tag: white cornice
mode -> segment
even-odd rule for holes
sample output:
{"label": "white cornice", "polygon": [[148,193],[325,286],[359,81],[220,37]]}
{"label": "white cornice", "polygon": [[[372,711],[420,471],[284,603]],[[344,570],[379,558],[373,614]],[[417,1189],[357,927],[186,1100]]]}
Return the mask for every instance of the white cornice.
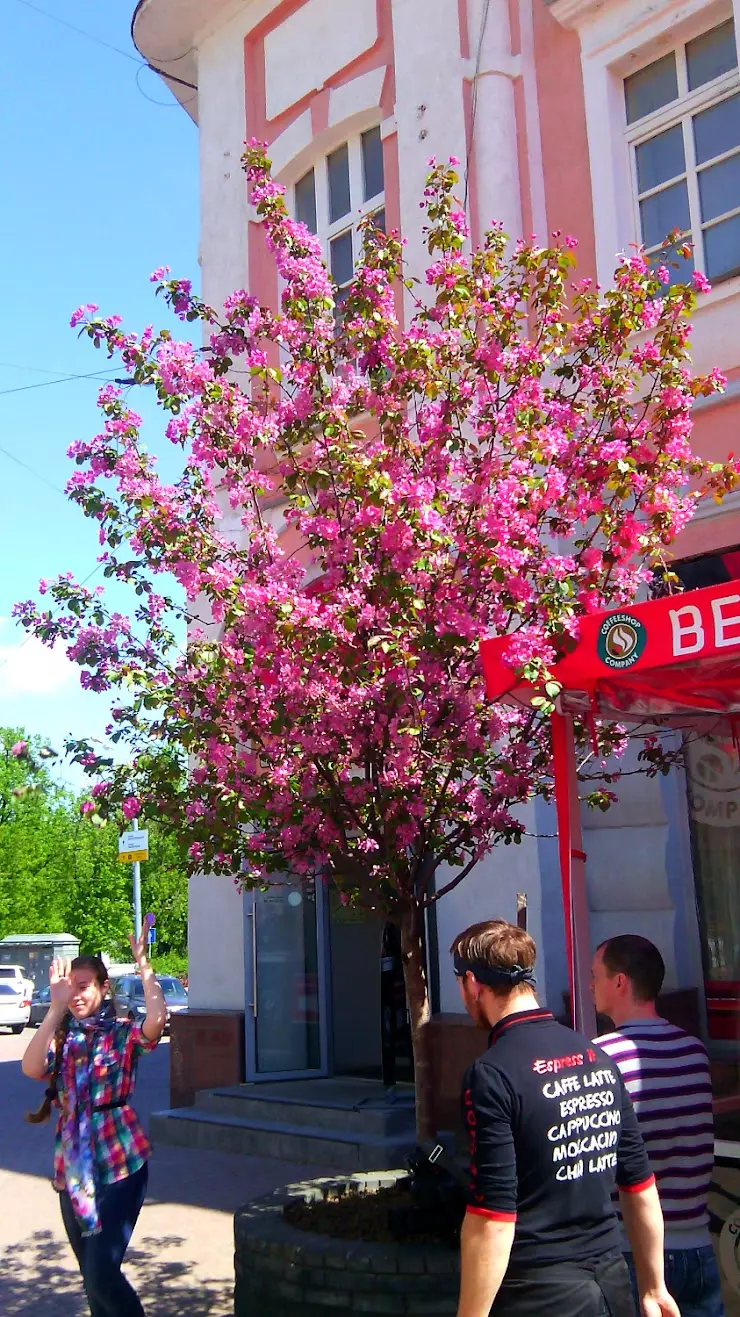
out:
{"label": "white cornice", "polygon": [[730,12],[729,0],[653,0],[647,4],[642,0],[550,0],[545,0],[550,13],[564,27],[576,30],[581,34],[584,55],[605,55],[610,62],[661,34],[680,29],[699,15],[707,15],[708,22],[719,21]]}
{"label": "white cornice", "polygon": [[[243,12],[245,34],[277,6],[280,0],[139,0],[134,11],[131,25],[132,41],[145,60],[163,75],[163,80],[193,119],[198,122],[198,50],[211,33]],[[182,82],[172,81],[173,76]]]}
{"label": "white cornice", "polygon": [[554,18],[563,26],[569,28],[578,28],[602,9],[608,0],[553,0],[547,6]]}

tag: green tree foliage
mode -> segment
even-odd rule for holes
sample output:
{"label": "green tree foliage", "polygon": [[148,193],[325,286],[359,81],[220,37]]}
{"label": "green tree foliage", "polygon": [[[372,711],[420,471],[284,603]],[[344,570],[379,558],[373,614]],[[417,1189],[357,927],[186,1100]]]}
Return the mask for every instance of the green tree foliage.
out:
{"label": "green tree foliage", "polygon": [[[29,738],[18,728],[0,728],[0,935],[67,931],[80,939],[82,952],[104,952],[127,959],[127,935],[132,926],[131,866],[118,863],[118,830],[113,822],[99,829],[80,816],[79,801],[55,782],[48,766],[55,756],[38,738]],[[142,867],[142,904],[157,915],[157,953],[184,967],[187,950],[187,880],[174,837],[163,836],[155,823],[147,822],[150,835],[150,861]],[[18,744],[28,747],[18,754]]]}

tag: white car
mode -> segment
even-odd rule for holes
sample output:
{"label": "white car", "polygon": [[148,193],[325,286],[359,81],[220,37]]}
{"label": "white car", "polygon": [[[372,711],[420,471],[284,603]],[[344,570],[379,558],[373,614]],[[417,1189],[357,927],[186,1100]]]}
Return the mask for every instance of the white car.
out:
{"label": "white car", "polygon": [[0,979],[0,1027],[9,1027],[14,1034],[21,1034],[29,1024],[31,1007],[30,994],[26,993],[25,989],[18,991],[14,983],[7,979]]}
{"label": "white car", "polygon": [[26,972],[22,966],[14,964],[0,964],[0,983],[5,982],[9,982],[15,985],[16,989],[30,998],[34,990],[34,985],[32,981],[26,977]]}

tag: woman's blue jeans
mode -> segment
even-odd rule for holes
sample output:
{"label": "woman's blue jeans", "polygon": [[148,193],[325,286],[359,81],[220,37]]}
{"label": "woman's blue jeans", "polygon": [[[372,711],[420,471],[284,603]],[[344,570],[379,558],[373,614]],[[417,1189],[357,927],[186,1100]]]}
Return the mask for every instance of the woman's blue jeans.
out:
{"label": "woman's blue jeans", "polygon": [[62,1217],[67,1235],[80,1267],[92,1317],[144,1317],[144,1310],[134,1290],[121,1271],[121,1266],[146,1194],[149,1167],[145,1164],[138,1172],[98,1190],[98,1206],[101,1228],[98,1234],[83,1237],[68,1194],[63,1191],[60,1195]]}

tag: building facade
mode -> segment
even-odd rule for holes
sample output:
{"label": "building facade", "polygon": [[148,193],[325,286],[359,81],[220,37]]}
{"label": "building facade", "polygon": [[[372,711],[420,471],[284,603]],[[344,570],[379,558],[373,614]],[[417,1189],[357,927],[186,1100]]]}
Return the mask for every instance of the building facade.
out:
{"label": "building facade", "polygon": [[[248,199],[240,158],[245,138],[264,139],[293,211],[319,235],[340,290],[353,276],[359,213],[372,213],[405,235],[409,265],[420,275],[425,267],[419,206],[430,156],[463,160],[467,203],[474,242],[494,219],[512,235],[560,231],[578,236],[580,273],[610,284],[617,253],[638,242],[654,250],[671,228],[690,233],[695,263],[714,283],[695,316],[694,359],[698,371],[719,367],[730,379],[726,393],[696,405],[694,443],[700,452],[720,458],[739,446],[740,406],[740,79],[733,7],[727,0],[278,0],[140,0],[133,22],[134,41],[199,125],[201,147],[202,291],[211,304],[244,285],[269,304],[278,291]],[[666,960],[672,1008],[694,1023],[712,1048],[718,1104],[728,1135],[733,1134],[738,1097],[738,1001],[740,994],[740,771],[730,728],[712,727],[690,750],[687,772],[653,780],[626,775],[612,811],[583,817],[592,943],[622,931],[640,931],[658,943]],[[383,1036],[405,1063],[392,936],[379,922],[347,912],[330,892],[295,885],[244,899],[227,880],[197,876],[190,887],[190,1001],[213,1019],[246,1016],[246,1076],[251,1079],[287,1074],[380,1073]],[[490,857],[440,905],[428,942],[435,1011],[448,1018],[461,1010],[446,951],[455,932],[477,918],[524,918],[541,948],[540,992],[560,1014],[567,980],[554,822],[549,806],[537,803],[527,811],[525,843]],[[686,588],[740,577],[740,498],[700,512],[675,546]],[[390,1016],[400,1027],[382,1034]]]}

